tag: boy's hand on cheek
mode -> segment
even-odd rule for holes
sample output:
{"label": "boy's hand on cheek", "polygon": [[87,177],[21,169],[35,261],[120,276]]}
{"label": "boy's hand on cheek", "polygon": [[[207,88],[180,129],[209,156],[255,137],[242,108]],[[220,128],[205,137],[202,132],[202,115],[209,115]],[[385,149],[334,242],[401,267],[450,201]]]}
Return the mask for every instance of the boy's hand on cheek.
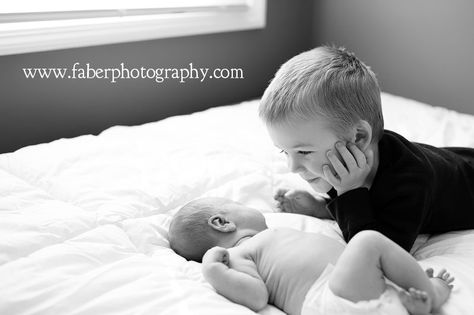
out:
{"label": "boy's hand on cheek", "polygon": [[368,175],[369,175],[373,162],[373,152],[370,150],[367,151],[367,157],[354,143],[348,143],[346,147],[343,142],[336,142],[335,149],[342,156],[343,162],[338,158],[334,149],[327,152],[327,157],[336,173],[334,175],[328,165],[323,165],[323,172],[328,183],[332,185],[339,195],[341,195],[346,192],[363,186]]}

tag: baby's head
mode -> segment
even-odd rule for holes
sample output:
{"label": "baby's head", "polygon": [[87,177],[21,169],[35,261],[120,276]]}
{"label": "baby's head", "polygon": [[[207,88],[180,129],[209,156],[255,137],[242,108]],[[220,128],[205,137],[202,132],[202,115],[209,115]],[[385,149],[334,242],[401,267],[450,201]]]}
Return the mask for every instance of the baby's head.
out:
{"label": "baby's head", "polygon": [[348,141],[354,140],[350,133],[351,129],[361,121],[366,121],[371,128],[371,142],[377,143],[383,132],[383,120],[379,85],[374,73],[352,53],[343,48],[322,46],[302,53],[292,58],[282,65],[263,95],[259,110],[260,117],[264,120],[267,125],[292,124],[315,119],[328,122],[328,125],[339,138]]}
{"label": "baby's head", "polygon": [[225,248],[229,248],[237,245],[242,239],[253,236],[267,228],[263,214],[257,210],[247,207],[241,204],[225,198],[202,198],[190,202],[184,206],[175,214],[170,225],[169,232],[169,237],[170,247],[178,254],[189,260],[201,261],[203,256],[207,250],[215,246],[220,246]]}

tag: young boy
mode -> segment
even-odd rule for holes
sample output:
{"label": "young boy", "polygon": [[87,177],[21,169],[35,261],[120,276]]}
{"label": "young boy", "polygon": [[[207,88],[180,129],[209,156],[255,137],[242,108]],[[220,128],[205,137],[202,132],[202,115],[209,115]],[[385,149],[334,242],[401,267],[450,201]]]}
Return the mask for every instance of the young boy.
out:
{"label": "young boy", "polygon": [[[270,303],[290,315],[345,314],[388,314],[392,315],[407,314],[407,310],[412,314],[426,314],[439,309],[449,296],[454,279],[444,269],[434,278],[432,269],[425,274],[413,257],[392,241],[375,231],[363,231],[351,240],[345,248],[340,242],[321,234],[307,233],[291,229],[268,229],[262,214],[258,211],[227,199],[219,198],[206,198],[192,201],[179,210],[170,224],[169,237],[171,248],[186,258],[203,262],[203,274],[218,292],[232,301],[246,306],[257,312]],[[386,281],[385,277],[400,287],[400,291]]]}
{"label": "young boy", "polygon": [[280,189],[275,197],[283,211],[312,215],[317,217],[335,219],[342,231],[347,242],[360,231],[369,229],[379,231],[409,252],[419,233],[441,233],[454,230],[474,229],[474,148],[438,148],[423,144],[410,142],[397,133],[384,129],[379,85],[373,72],[351,53],[341,48],[323,46],[300,54],[283,64],[262,97],[259,112],[275,145],[286,155],[290,170],[300,175],[317,193],[328,193],[328,200],[314,198],[308,192]]}

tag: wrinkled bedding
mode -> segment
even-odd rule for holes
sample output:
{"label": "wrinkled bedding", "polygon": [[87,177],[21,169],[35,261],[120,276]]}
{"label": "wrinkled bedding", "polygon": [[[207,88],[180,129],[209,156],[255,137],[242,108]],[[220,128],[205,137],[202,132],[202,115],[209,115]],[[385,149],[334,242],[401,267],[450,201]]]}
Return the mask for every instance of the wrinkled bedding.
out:
{"label": "wrinkled bedding", "polygon": [[[108,129],[97,136],[90,135],[22,148],[16,152],[0,155],[0,314],[217,314],[255,314],[251,310],[231,302],[217,294],[201,275],[199,263],[185,261],[168,247],[167,230],[172,214],[187,201],[203,196],[218,196],[231,198],[263,211],[270,227],[287,226],[307,231],[322,232],[341,241],[341,234],[335,222],[291,214],[277,213],[272,200],[272,191],[281,186],[309,189],[307,184],[287,170],[285,159],[272,144],[256,114],[258,100],[220,107],[133,127],[117,126]],[[400,133],[409,139],[439,146],[474,146],[474,116],[462,114],[384,93],[383,104],[386,128]],[[446,268],[456,277],[454,292],[442,310],[442,314],[473,314],[474,303],[474,229],[435,235],[423,235],[418,238],[412,253],[423,267]],[[261,314],[284,314],[273,306],[267,306]]]}

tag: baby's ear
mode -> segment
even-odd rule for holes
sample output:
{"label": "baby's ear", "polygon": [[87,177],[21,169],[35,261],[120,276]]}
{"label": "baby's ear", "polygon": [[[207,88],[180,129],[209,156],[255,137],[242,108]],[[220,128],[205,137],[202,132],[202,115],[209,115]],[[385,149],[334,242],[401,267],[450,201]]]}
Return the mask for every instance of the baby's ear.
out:
{"label": "baby's ear", "polygon": [[361,120],[356,124],[355,129],[355,139],[354,143],[363,151],[365,151],[370,144],[372,140],[372,128],[370,124],[366,121],[365,120]]}
{"label": "baby's ear", "polygon": [[228,221],[224,215],[222,214],[215,214],[208,219],[208,223],[211,227],[212,228],[218,231],[226,233],[230,232],[234,232],[236,230],[236,226],[234,222]]}

